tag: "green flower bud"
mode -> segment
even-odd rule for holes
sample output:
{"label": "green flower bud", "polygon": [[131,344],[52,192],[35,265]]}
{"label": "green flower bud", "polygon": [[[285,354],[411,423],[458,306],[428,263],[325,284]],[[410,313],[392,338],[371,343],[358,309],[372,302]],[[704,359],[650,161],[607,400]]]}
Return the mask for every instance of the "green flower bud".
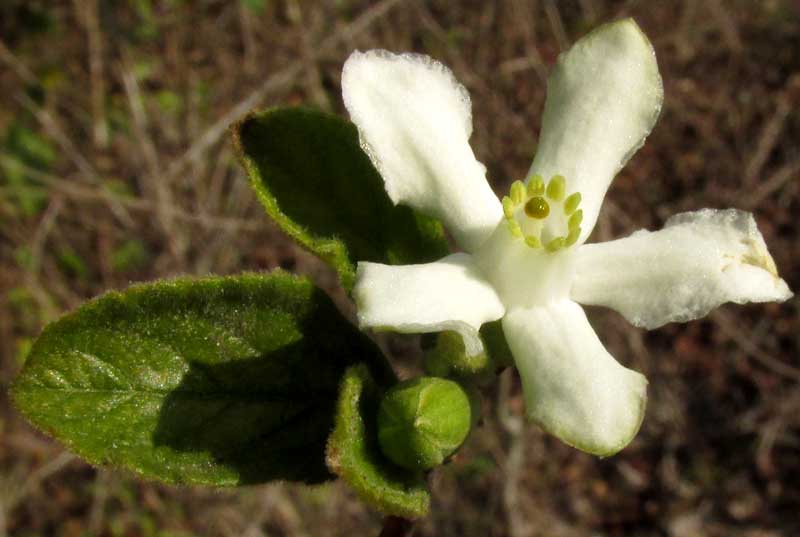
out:
{"label": "green flower bud", "polygon": [[415,470],[427,470],[443,463],[444,459],[456,451],[465,440],[470,430],[472,419],[471,405],[468,395],[457,382],[435,377],[422,377],[400,383],[386,393],[380,405],[378,416],[378,439],[382,452],[394,463],[405,468]]}

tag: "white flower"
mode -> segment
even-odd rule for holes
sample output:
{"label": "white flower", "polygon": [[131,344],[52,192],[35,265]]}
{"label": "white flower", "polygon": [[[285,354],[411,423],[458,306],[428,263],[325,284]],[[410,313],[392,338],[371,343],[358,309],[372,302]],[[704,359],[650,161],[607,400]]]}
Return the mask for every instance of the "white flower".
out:
{"label": "white flower", "polygon": [[456,253],[430,264],[403,266],[359,262],[355,292],[361,326],[410,333],[458,331],[470,356],[484,351],[478,331],[483,323],[499,319],[523,382],[528,418],[572,446],[601,456],[615,453],[630,442],[642,422],[646,400],[646,378],[618,364],[600,342],[579,304],[603,305],[615,309],[635,325],[650,328],[700,317],[724,302],[784,301],[793,295],[777,272],[751,214],[736,210],[704,210],[675,215],[660,232],[637,231],[629,237],[600,244],[583,245],[595,223],[600,205],[613,177],[642,144],[658,117],[664,95],[653,48],[636,23],[629,19],[603,26],[585,37],[561,57],[550,78],[539,147],[526,183],[516,182],[501,204],[487,183],[484,166],[475,159],[468,142],[472,130],[470,97],[445,66],[425,56],[378,51],[354,52],[344,66],[342,80],[344,103],[358,128],[363,146],[381,174],[390,198],[442,221],[465,253]]}

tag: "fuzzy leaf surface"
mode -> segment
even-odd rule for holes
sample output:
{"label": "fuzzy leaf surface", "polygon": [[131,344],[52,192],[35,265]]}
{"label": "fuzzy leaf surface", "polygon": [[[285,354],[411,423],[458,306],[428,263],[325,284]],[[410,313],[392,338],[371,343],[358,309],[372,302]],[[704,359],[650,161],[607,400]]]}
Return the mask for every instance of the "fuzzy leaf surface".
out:
{"label": "fuzzy leaf surface", "polygon": [[325,445],[333,425],[339,385],[346,368],[357,361],[369,363],[378,377],[392,378],[378,349],[340,314],[328,297],[308,280],[280,272],[229,277],[183,278],[134,286],[124,291],[107,293],[46,327],[32,349],[25,366],[12,388],[12,399],[29,421],[93,464],[109,464],[170,483],[227,486],[265,482],[278,479],[316,483],[332,478],[325,465]]}
{"label": "fuzzy leaf surface", "polygon": [[269,216],[292,238],[328,263],[337,271],[345,288],[351,289],[355,279],[356,261],[369,261],[388,264],[408,264],[429,262],[448,255],[448,247],[442,227],[437,221],[418,214],[408,207],[394,205],[386,193],[383,180],[359,145],[358,131],[353,124],[337,116],[303,108],[278,108],[251,114],[232,129],[233,140],[241,161],[259,198]]}
{"label": "fuzzy leaf surface", "polygon": [[328,443],[327,458],[330,469],[350,485],[364,502],[385,514],[414,519],[425,516],[429,510],[430,496],[423,473],[404,469],[390,462],[381,452],[378,440],[377,413],[387,383],[373,379],[368,367],[362,364],[348,368],[342,383],[337,408],[336,425]]}

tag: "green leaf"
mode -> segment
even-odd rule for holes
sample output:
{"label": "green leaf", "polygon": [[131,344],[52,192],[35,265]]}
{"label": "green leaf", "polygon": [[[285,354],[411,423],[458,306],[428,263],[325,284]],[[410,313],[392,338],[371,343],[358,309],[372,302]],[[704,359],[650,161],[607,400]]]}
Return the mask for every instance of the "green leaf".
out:
{"label": "green leaf", "polygon": [[349,484],[363,501],[385,514],[410,518],[419,518],[425,516],[429,510],[430,498],[423,473],[406,470],[389,462],[381,452],[378,441],[377,416],[383,392],[364,364],[349,367],[344,377],[337,406],[336,426],[329,440],[327,455],[329,468]]}
{"label": "green leaf", "polygon": [[413,212],[410,208],[395,206],[386,194],[382,179],[360,147],[357,130],[353,124],[339,117],[303,108],[279,108],[251,114],[232,129],[234,144],[259,198],[269,215],[290,236],[331,265],[339,274],[344,286],[351,290],[355,277],[355,263],[362,260],[391,264],[423,263],[444,257],[449,250],[441,225],[436,221]]}
{"label": "green leaf", "polygon": [[391,383],[393,376],[375,345],[342,317],[328,297],[308,281],[279,271],[268,275],[249,274],[233,277],[185,278],[134,286],[123,292],[111,292],[92,301],[47,327],[32,348],[24,368],[12,387],[12,396],[19,409],[34,425],[57,438],[91,463],[121,466],[145,476],[173,483],[237,485],[280,479],[318,483],[331,477],[325,466],[325,444],[333,425],[339,384],[346,367],[357,362],[369,362],[375,375]]}

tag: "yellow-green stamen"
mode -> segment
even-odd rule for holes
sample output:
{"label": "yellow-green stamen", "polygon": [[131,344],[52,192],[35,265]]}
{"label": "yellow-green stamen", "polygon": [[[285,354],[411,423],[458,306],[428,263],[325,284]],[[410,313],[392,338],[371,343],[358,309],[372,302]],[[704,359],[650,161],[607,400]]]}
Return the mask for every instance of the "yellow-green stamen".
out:
{"label": "yellow-green stamen", "polygon": [[528,217],[540,220],[544,219],[549,215],[550,209],[549,205],[543,197],[533,197],[525,204],[524,209],[525,212]]}
{"label": "yellow-green stamen", "polygon": [[556,175],[551,178],[546,190],[548,197],[555,201],[560,201],[564,199],[566,188],[566,181],[564,177],[560,175]]}
{"label": "yellow-green stamen", "polygon": [[[547,185],[539,174],[534,174],[529,177],[527,187],[521,180],[514,181],[511,185],[509,195],[502,198],[503,213],[510,233],[515,238],[522,239],[528,247],[535,249],[544,247],[545,252],[553,253],[576,244],[580,237],[583,212],[579,207],[583,197],[578,191],[566,196],[566,178],[558,174],[552,176]],[[553,237],[558,228],[564,228],[564,220],[560,215],[553,221],[547,221],[551,213],[551,206],[554,202],[561,205],[567,220],[563,235]],[[521,204],[525,215],[533,221],[519,220],[518,210]],[[545,243],[542,238],[543,233],[552,238]]]}
{"label": "yellow-green stamen", "polygon": [[513,236],[519,238],[523,236],[523,233],[520,225],[518,221],[514,219],[509,219],[511,220],[507,220],[507,224],[512,235]]}
{"label": "yellow-green stamen", "polygon": [[578,226],[570,229],[565,242],[565,246],[569,247],[576,243],[580,235],[582,227]]}
{"label": "yellow-green stamen", "polygon": [[526,188],[522,181],[517,180],[512,183],[510,190],[510,196],[512,200],[515,204],[519,204],[524,202],[526,193]]}
{"label": "yellow-green stamen", "polygon": [[575,212],[581,201],[581,195],[579,192],[575,192],[566,198],[564,205],[564,211],[565,215],[570,215]]}
{"label": "yellow-green stamen", "polygon": [[533,248],[537,248],[541,247],[541,242],[539,238],[535,236],[530,235],[525,237],[525,242],[529,247]]}
{"label": "yellow-green stamen", "polygon": [[578,210],[571,215],[568,222],[568,228],[571,230],[580,226],[582,222],[583,218],[583,210]]}
{"label": "yellow-green stamen", "polygon": [[513,218],[514,210],[515,206],[513,200],[508,196],[504,196],[502,200],[502,205],[505,218],[509,219]]}
{"label": "yellow-green stamen", "polygon": [[548,242],[545,246],[546,251],[553,253],[565,247],[566,245],[566,241],[565,237],[556,237]]}
{"label": "yellow-green stamen", "polygon": [[545,185],[543,180],[540,175],[533,175],[530,179],[527,188],[527,193],[529,197],[540,196],[544,195],[545,191]]}

